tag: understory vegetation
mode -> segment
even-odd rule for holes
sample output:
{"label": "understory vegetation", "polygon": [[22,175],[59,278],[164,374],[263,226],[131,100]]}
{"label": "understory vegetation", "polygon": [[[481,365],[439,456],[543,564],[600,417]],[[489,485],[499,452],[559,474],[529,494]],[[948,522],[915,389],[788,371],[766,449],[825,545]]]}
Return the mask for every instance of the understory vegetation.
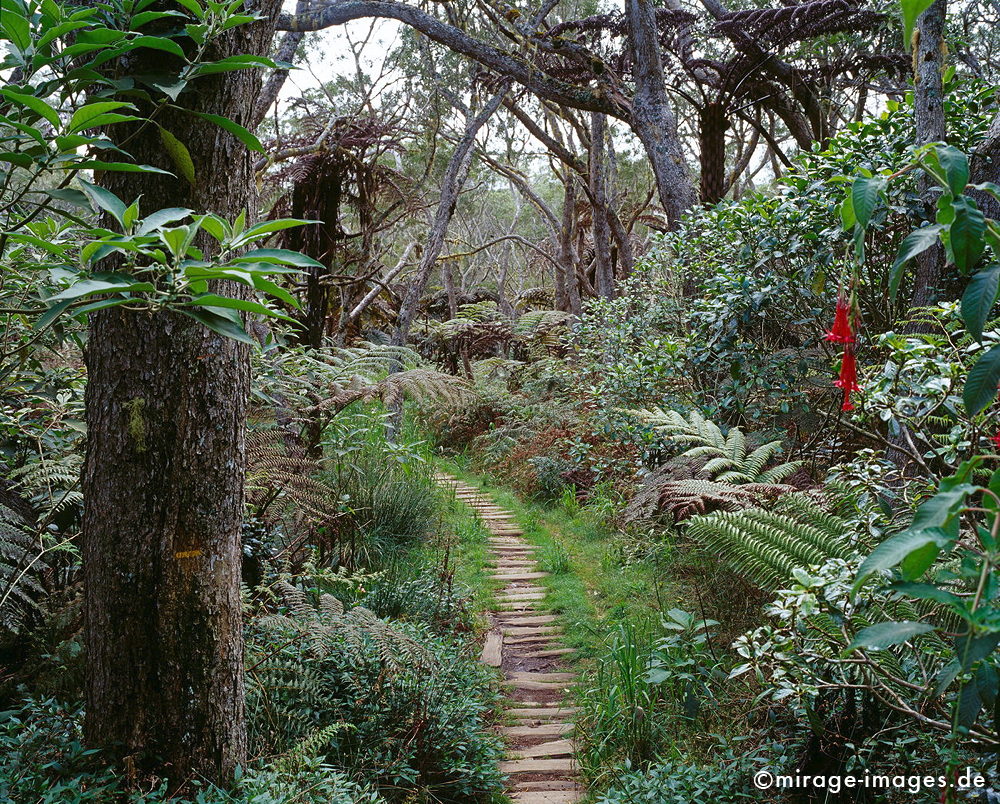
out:
{"label": "understory vegetation", "polygon": [[[501,804],[521,800],[515,784],[576,786],[585,804],[1000,801],[1000,14],[995,0],[726,0],[556,0],[544,3],[315,0],[0,0],[0,804]],[[492,669],[479,662],[485,633],[508,627],[497,614],[501,569],[533,566],[512,574],[546,587],[514,598],[533,646],[557,632],[570,650],[541,655],[561,672]],[[558,721],[539,729],[563,776],[500,764],[528,745],[510,724],[510,681],[518,691],[564,689],[575,716],[570,747]],[[488,526],[441,484],[441,471],[478,485],[512,516],[533,548],[493,557]]]}

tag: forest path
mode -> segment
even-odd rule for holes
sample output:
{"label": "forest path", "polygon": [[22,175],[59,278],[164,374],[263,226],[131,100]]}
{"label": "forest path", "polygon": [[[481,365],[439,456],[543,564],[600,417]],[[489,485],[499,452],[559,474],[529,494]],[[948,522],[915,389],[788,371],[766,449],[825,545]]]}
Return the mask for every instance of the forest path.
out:
{"label": "forest path", "polygon": [[562,629],[544,601],[546,590],[535,582],[546,576],[533,557],[535,548],[526,541],[514,515],[494,504],[486,493],[448,474],[435,475],[437,483],[454,491],[456,498],[472,508],[491,533],[489,541],[495,578],[506,583],[497,594],[500,610],[490,613],[492,625],[485,642],[481,661],[501,670],[508,688],[507,712],[515,723],[500,729],[512,746],[508,760],[501,763],[501,770],[509,776],[511,800],[525,804],[566,804],[581,800],[583,792],[578,777],[571,734],[575,709],[563,705],[567,687],[576,677],[566,669],[563,657],[573,651],[558,644]]}

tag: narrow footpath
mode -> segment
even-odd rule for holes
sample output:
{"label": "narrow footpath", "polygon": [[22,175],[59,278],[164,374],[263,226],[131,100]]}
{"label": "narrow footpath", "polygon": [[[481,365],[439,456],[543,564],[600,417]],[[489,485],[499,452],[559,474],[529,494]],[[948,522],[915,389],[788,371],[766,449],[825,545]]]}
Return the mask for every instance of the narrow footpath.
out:
{"label": "narrow footpath", "polygon": [[501,670],[509,689],[507,711],[515,724],[501,728],[512,749],[507,761],[501,763],[501,770],[510,777],[510,798],[524,804],[565,804],[578,801],[583,796],[573,755],[572,718],[576,710],[563,704],[567,689],[576,676],[566,669],[564,657],[573,651],[557,644],[562,631],[544,601],[546,590],[535,582],[546,576],[533,557],[534,547],[525,541],[513,515],[495,505],[487,495],[452,476],[437,474],[436,482],[455,491],[456,498],[470,506],[489,529],[493,576],[506,584],[497,594],[499,611],[491,612],[492,627],[487,635],[481,661]]}

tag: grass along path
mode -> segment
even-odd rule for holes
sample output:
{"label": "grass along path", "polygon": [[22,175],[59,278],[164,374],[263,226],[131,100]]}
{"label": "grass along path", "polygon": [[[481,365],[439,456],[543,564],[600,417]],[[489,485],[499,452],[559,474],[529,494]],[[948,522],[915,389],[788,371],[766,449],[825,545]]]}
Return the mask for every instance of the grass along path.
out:
{"label": "grass along path", "polygon": [[435,479],[443,486],[453,489],[457,499],[470,506],[490,531],[489,545],[492,556],[491,580],[504,586],[496,593],[497,609],[490,613],[491,627],[486,636],[482,661],[501,670],[509,689],[507,713],[513,723],[501,730],[512,746],[508,761],[501,763],[501,770],[511,777],[511,799],[522,804],[568,804],[581,800],[582,789],[579,783],[571,735],[574,709],[564,704],[568,686],[576,677],[568,671],[564,657],[574,651],[557,643],[563,633],[556,617],[545,604],[546,590],[537,583],[550,575],[540,569],[534,547],[523,538],[523,531],[513,516],[474,487],[450,475],[440,474]]}

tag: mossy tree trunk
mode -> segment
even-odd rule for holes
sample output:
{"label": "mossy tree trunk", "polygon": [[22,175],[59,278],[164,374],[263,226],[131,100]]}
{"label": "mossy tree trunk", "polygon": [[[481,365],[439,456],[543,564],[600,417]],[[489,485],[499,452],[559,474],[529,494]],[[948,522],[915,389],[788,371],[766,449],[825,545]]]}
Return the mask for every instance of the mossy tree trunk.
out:
{"label": "mossy tree trunk", "polygon": [[[111,752],[136,779],[163,775],[180,784],[195,776],[225,784],[245,758],[246,744],[240,586],[245,424],[249,383],[249,349],[179,314],[126,312],[112,307],[91,316],[86,352],[88,445],[83,482],[85,501],[83,550],[87,671],[86,736],[89,743]],[[155,119],[189,148],[195,171],[195,183],[156,174],[104,173],[102,183],[128,203],[140,196],[143,215],[172,206],[215,212],[230,218],[243,211],[254,214],[254,183],[249,155],[238,139],[188,112],[164,109]],[[179,97],[177,104],[246,123],[261,81],[254,70],[201,78]],[[257,10],[266,20],[229,31],[208,57],[268,53],[278,4],[269,1]],[[126,147],[138,162],[176,170],[166,156],[156,124],[130,130]],[[119,66],[132,73],[170,71],[164,52],[139,50]]]}

